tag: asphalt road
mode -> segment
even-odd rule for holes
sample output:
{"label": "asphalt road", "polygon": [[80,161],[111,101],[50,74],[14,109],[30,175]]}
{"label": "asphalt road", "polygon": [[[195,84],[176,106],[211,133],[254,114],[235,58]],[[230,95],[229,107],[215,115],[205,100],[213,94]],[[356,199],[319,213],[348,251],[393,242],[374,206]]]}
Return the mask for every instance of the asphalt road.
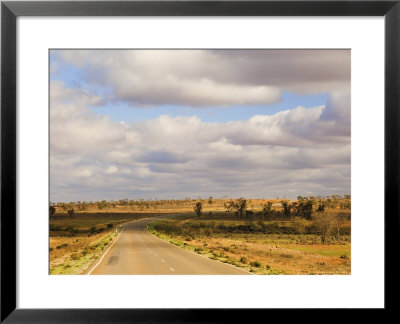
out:
{"label": "asphalt road", "polygon": [[109,249],[91,269],[87,274],[98,275],[131,275],[135,274],[140,275],[146,274],[153,275],[183,275],[190,274],[197,275],[201,274],[208,275],[240,275],[249,274],[248,272],[227,264],[198,255],[175,246],[159,238],[154,236],[145,229],[145,226],[153,219],[147,218],[125,224],[122,229],[117,239]]}

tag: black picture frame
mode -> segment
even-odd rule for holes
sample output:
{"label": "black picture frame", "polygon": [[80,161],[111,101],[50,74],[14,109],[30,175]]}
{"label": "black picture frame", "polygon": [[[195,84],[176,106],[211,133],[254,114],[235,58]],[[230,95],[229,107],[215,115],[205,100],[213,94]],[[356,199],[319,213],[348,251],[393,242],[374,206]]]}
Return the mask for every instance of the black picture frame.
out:
{"label": "black picture frame", "polygon": [[400,147],[399,142],[400,112],[400,0],[392,1],[121,1],[28,1],[5,1],[1,3],[1,243],[1,322],[12,323],[130,323],[164,323],[237,322],[243,315],[249,320],[265,316],[266,309],[108,309],[22,309],[16,308],[17,295],[16,290],[16,213],[17,171],[16,76],[16,19],[20,16],[384,16],[385,22],[385,206],[385,310],[396,310],[397,304],[394,294],[399,282],[394,263],[398,253],[396,249],[400,226],[399,215],[400,206],[399,183],[399,165]]}

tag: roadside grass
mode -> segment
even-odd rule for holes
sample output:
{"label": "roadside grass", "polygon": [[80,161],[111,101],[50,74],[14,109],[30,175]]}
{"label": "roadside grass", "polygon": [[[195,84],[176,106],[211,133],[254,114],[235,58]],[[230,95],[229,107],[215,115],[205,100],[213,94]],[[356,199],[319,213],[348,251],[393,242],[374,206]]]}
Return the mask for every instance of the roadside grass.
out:
{"label": "roadside grass", "polygon": [[345,245],[317,245],[305,246],[287,245],[287,248],[290,249],[306,252],[306,253],[317,254],[324,256],[333,257],[340,257],[344,255],[348,258],[350,258],[351,254],[351,246],[352,245],[349,244]]}
{"label": "roadside grass", "polygon": [[[219,221],[217,219],[211,220],[198,219],[186,214],[164,220],[159,220],[149,224],[148,229],[151,233],[175,245],[218,261],[234,265],[255,274],[351,274],[351,254],[350,235],[343,235],[338,238],[332,238],[327,245],[321,245],[319,236],[315,234],[272,234],[257,232],[256,223],[243,220],[228,221],[224,219]],[[291,233],[291,221],[276,222],[272,221],[264,225],[273,224],[273,228],[283,229],[283,232]],[[226,232],[227,227],[230,231]]]}
{"label": "roadside grass", "polygon": [[62,257],[56,259],[50,262],[50,275],[65,275],[82,274],[86,272],[91,266],[100,256],[112,243],[116,238],[120,231],[119,227],[118,229],[108,233],[100,236],[91,241],[91,243],[86,242],[87,245],[84,245],[84,248],[70,250],[69,253],[65,253]]}

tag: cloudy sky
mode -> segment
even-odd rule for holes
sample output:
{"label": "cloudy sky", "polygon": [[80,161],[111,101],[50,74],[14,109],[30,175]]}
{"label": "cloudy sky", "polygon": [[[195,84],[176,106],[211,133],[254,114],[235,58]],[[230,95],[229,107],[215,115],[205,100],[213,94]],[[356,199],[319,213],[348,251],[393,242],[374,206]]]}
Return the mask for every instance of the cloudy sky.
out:
{"label": "cloudy sky", "polygon": [[350,50],[51,50],[50,55],[50,199],[54,202],[65,201],[137,198],[153,199],[213,197],[292,198],[302,195],[350,194],[351,127],[350,122]]}

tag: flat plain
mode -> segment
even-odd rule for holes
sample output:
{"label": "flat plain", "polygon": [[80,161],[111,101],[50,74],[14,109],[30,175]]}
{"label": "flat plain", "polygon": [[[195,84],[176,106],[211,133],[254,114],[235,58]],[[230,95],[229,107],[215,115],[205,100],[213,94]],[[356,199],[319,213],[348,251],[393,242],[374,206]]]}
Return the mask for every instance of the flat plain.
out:
{"label": "flat plain", "polygon": [[[50,212],[49,268],[50,274],[87,274],[106,252],[112,254],[108,249],[120,235],[121,230],[129,227],[130,235],[138,235],[144,231],[170,244],[214,261],[232,266],[254,274],[276,275],[281,274],[351,274],[351,201],[350,197],[317,198],[307,198],[301,197],[297,200],[261,199],[191,199],[162,201],[124,200],[107,202],[58,204]],[[112,262],[118,259],[120,264],[129,264],[126,259],[134,257],[132,253],[116,251]],[[140,273],[156,274],[162,272],[155,262]],[[137,250],[139,241],[128,239],[129,243],[136,252],[136,257],[146,250]],[[141,262],[137,263],[131,262],[133,275]],[[138,223],[142,227],[128,225],[143,219]],[[190,260],[186,264],[182,269],[190,269]],[[125,265],[124,274],[130,274]],[[148,236],[142,237],[151,240]],[[182,270],[186,275],[188,271]]]}

